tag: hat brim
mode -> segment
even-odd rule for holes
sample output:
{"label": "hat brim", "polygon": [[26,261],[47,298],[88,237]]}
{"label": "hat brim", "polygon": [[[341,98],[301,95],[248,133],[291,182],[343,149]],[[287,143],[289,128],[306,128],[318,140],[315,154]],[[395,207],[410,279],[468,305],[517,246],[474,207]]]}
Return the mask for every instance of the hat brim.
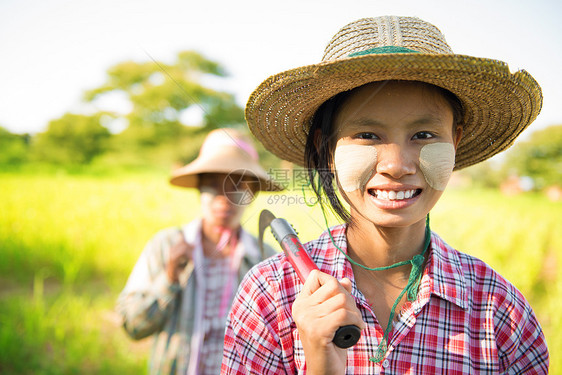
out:
{"label": "hat brim", "polygon": [[259,186],[258,191],[280,191],[284,188],[274,181],[270,177],[260,165],[252,161],[242,161],[236,158],[227,158],[218,154],[214,157],[210,158],[203,158],[199,157],[192,162],[172,172],[170,179],[170,183],[177,186],[189,188],[199,188],[199,175],[203,173],[218,173],[249,176],[256,177],[259,181]]}
{"label": "hat brim", "polygon": [[449,90],[459,98],[465,111],[463,121],[463,136],[457,148],[455,170],[461,169],[487,159],[511,146],[515,139],[538,115],[542,106],[542,95],[540,87],[530,74],[523,70],[511,73],[506,63],[497,60],[450,54],[394,53],[360,56],[301,67],[280,73],[267,79],[251,94],[246,107],[246,117],[249,128],[258,140],[262,142],[265,148],[281,158],[302,166],[305,165],[304,154],[307,136],[313,115],[321,104],[340,92],[347,91],[371,82],[390,80],[401,80],[426,82]]}

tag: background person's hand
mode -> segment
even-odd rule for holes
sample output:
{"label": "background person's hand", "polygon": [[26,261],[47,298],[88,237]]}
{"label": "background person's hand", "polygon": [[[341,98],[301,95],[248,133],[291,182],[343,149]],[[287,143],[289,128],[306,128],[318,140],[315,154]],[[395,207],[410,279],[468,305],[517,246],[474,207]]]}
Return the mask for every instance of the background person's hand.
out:
{"label": "background person's hand", "polygon": [[194,247],[186,242],[182,233],[178,233],[177,237],[174,245],[170,248],[169,259],[168,263],[166,267],[166,271],[168,278],[170,282],[174,283],[178,282],[180,273],[181,273],[188,263],[192,259],[192,255]]}

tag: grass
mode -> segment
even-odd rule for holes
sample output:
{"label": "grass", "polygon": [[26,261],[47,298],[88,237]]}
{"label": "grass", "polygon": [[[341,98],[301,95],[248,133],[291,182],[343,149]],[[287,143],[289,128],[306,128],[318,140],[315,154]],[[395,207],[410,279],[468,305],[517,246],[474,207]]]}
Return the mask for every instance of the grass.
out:
{"label": "grass", "polygon": [[[116,298],[145,243],[158,229],[187,222],[195,217],[199,207],[196,193],[169,186],[164,175],[87,176],[81,175],[1,174],[0,182],[0,374],[95,374],[104,373],[136,374],[145,372],[150,340],[135,342],[126,336],[113,309]],[[562,352],[562,320],[558,313],[562,308],[562,278],[557,270],[562,252],[562,203],[549,202],[543,196],[530,194],[507,198],[492,190],[448,190],[431,214],[432,228],[454,247],[483,259],[518,287],[530,301],[545,331],[551,354]],[[318,207],[308,207],[303,200],[313,201],[312,196],[303,198],[300,191],[290,191],[280,195],[263,194],[246,210],[243,220],[247,229],[256,235],[259,213],[263,207],[292,222],[304,242],[314,238],[325,228],[324,220]],[[551,373],[562,374],[562,361],[552,354]],[[265,240],[274,243],[269,233]]]}

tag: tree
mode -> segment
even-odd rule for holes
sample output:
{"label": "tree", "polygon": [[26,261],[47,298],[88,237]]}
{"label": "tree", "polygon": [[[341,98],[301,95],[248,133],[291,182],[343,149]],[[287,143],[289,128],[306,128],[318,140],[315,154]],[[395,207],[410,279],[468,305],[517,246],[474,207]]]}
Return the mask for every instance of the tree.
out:
{"label": "tree", "polygon": [[562,185],[562,125],[555,125],[533,132],[527,141],[520,142],[510,149],[506,155],[505,168],[516,173],[520,176],[528,176],[534,179],[537,189],[556,184]]}
{"label": "tree", "polygon": [[67,113],[60,118],[50,122],[46,131],[36,136],[33,145],[34,156],[39,160],[61,164],[87,164],[91,162],[93,158],[102,153],[107,146],[107,142],[111,135],[108,129],[101,125],[100,118],[104,115],[100,113],[91,116],[85,115]]}
{"label": "tree", "polygon": [[27,134],[20,135],[11,133],[7,130],[1,127],[0,128],[0,165],[13,166],[23,163],[27,160],[28,151],[29,135]]}
{"label": "tree", "polygon": [[504,179],[507,177],[503,169],[501,164],[493,160],[486,160],[486,161],[473,165],[458,172],[460,175],[468,177],[471,185],[476,187],[487,188],[498,188]]}
{"label": "tree", "polygon": [[199,107],[204,113],[202,126],[191,129],[191,132],[200,131],[206,132],[212,129],[244,122],[243,110],[235,102],[234,97],[230,94],[203,86],[200,82],[204,76],[226,77],[225,69],[216,62],[212,61],[193,51],[185,51],[178,54],[176,61],[172,65],[157,61],[143,62],[124,62],[111,67],[107,73],[107,81],[103,86],[86,92],[85,100],[92,101],[110,92],[119,92],[124,93],[132,105],[132,111],[124,116],[113,113],[113,118],[125,119],[128,125],[121,135],[125,144],[131,142],[141,146],[154,146],[175,140],[180,136],[190,133],[180,120],[182,112],[193,106]]}

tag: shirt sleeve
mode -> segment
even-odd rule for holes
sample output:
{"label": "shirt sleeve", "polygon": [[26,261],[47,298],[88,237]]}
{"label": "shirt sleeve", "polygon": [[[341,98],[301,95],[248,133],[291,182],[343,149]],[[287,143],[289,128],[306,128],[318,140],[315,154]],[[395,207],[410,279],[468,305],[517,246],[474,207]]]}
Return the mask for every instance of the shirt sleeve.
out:
{"label": "shirt sleeve", "polygon": [[501,373],[508,374],[548,374],[549,364],[549,354],[542,329],[531,307],[522,294],[513,287],[505,301],[500,304],[495,320],[498,349]]}
{"label": "shirt sleeve", "polygon": [[255,266],[246,276],[242,282],[235,298],[228,318],[224,343],[224,353],[221,374],[282,374],[291,373],[285,366],[289,366],[288,361],[284,360],[278,325],[279,316],[271,288],[264,277]]}
{"label": "shirt sleeve", "polygon": [[134,267],[125,287],[118,297],[116,309],[123,319],[123,325],[127,333],[134,339],[140,339],[148,336],[161,329],[171,313],[176,298],[181,288],[179,284],[169,282],[165,270],[169,252],[176,230],[165,230],[158,233],[148,242]]}

